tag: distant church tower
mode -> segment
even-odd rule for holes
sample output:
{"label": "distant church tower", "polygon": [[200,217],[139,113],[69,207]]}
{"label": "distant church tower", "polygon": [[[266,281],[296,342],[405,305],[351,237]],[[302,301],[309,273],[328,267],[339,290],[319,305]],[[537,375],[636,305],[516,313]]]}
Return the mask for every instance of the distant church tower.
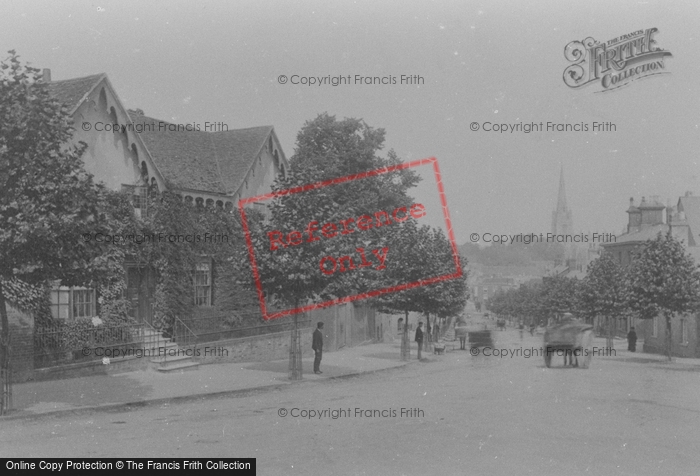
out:
{"label": "distant church tower", "polygon": [[556,210],[552,214],[552,233],[560,235],[573,234],[573,222],[571,210],[567,206],[564,182],[563,165],[562,163],[561,169],[559,187]]}

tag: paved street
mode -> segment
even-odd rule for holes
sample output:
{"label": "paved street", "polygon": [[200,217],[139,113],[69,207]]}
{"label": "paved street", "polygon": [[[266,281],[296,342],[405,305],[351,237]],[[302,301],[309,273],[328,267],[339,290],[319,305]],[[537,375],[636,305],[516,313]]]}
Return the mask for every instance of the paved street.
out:
{"label": "paved street", "polygon": [[[468,352],[455,351],[443,356],[427,355],[427,361],[347,379],[306,382],[242,396],[149,407],[129,412],[94,413],[2,422],[0,428],[0,456],[7,457],[222,457],[257,457],[259,475],[452,474],[630,474],[695,474],[700,464],[697,448],[700,437],[700,367],[697,362],[666,364],[657,357],[618,349],[618,356],[594,357],[590,369],[544,368],[543,358],[470,356]],[[517,332],[511,329],[495,333],[497,348],[517,350],[521,345]],[[542,337],[524,335],[523,348],[539,347]],[[312,410],[325,413],[310,419],[300,416]]]}

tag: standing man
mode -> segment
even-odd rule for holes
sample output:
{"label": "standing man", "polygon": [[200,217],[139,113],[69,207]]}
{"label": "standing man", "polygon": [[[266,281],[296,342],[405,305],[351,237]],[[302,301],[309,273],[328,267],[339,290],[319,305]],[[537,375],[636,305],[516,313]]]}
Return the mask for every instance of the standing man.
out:
{"label": "standing man", "polygon": [[418,360],[421,360],[421,354],[423,342],[423,334],[422,327],[423,323],[419,322],[415,335],[415,341],[417,342],[418,346]]}
{"label": "standing man", "polygon": [[628,344],[628,350],[632,352],[636,352],[636,346],[637,336],[635,330],[636,329],[632,326],[630,329],[629,333],[627,334]]}
{"label": "standing man", "polygon": [[320,367],[322,356],[323,340],[323,336],[322,331],[324,324],[323,322],[317,322],[317,329],[313,332],[312,341],[312,348],[315,352],[314,367],[314,374],[321,374]]}

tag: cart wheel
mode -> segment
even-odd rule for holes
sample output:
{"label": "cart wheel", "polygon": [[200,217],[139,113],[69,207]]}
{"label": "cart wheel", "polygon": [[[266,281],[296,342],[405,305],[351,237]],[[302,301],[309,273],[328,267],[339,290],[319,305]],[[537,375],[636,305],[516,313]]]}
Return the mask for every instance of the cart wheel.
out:
{"label": "cart wheel", "polygon": [[551,367],[551,363],[552,357],[550,351],[549,353],[545,347],[545,354],[544,358],[546,367],[549,368]]}

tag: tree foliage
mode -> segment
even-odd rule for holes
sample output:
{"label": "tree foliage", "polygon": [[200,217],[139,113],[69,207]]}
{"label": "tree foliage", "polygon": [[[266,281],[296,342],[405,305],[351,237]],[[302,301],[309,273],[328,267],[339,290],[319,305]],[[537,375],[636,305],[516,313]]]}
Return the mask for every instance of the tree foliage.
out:
{"label": "tree foliage", "polygon": [[557,276],[545,278],[541,283],[529,283],[520,285],[518,289],[511,289],[497,293],[489,301],[489,310],[503,316],[537,322],[558,316],[568,312],[576,314],[579,310],[579,295],[582,282],[575,278]]}
{"label": "tree foliage", "polygon": [[[268,298],[274,297],[287,306],[318,299],[327,300],[365,292],[379,276],[380,271],[367,268],[356,269],[351,272],[327,274],[321,272],[319,260],[325,256],[338,257],[354,253],[357,262],[356,248],[363,247],[371,257],[371,250],[384,248],[398,226],[378,227],[346,235],[339,233],[334,238],[323,238],[320,227],[328,223],[338,224],[341,220],[367,215],[372,216],[379,211],[391,211],[398,207],[409,206],[413,203],[406,191],[420,181],[420,177],[410,170],[400,170],[338,183],[328,184],[332,180],[385,168],[400,163],[400,159],[391,150],[385,159],[377,154],[383,147],[384,129],[373,129],[357,118],[339,121],[333,116],[323,114],[306,123],[298,134],[295,152],[290,160],[291,169],[287,176],[278,178],[273,187],[273,191],[280,193],[269,206],[270,213],[266,220],[251,220],[252,236],[260,277]],[[294,231],[301,231],[304,242],[297,246],[278,246],[274,250],[268,233],[276,230],[285,236]],[[317,240],[311,241],[306,229],[310,223],[315,223]],[[299,193],[281,193],[290,190],[315,185]]]}
{"label": "tree foliage", "polygon": [[664,238],[660,232],[655,239],[647,241],[635,254],[627,276],[630,308],[642,319],[649,319],[662,314],[666,321],[667,352],[670,360],[671,354],[671,320],[674,315],[679,315],[696,310],[700,301],[700,272],[692,257],[687,254],[682,243],[675,239],[669,231]]}
{"label": "tree foliage", "polygon": [[51,96],[46,84],[42,82],[38,69],[22,64],[14,51],[10,51],[7,59],[0,64],[0,327],[0,366],[5,367],[8,360],[9,326],[5,303],[5,284],[22,282],[44,289],[49,281],[60,280],[66,285],[83,284],[87,282],[99,283],[110,271],[101,246],[93,241],[82,239],[84,232],[110,234],[112,217],[120,212],[121,200],[95,181],[84,169],[81,157],[86,144],[69,145],[72,134],[71,120],[65,108]]}

